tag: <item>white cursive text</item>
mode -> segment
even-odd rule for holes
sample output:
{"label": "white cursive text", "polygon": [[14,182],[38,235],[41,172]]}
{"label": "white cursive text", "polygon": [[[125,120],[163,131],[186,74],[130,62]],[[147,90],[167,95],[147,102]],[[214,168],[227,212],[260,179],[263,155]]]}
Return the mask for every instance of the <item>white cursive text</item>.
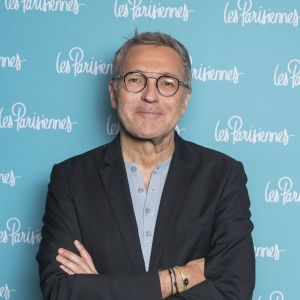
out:
{"label": "white cursive text", "polygon": [[119,122],[117,121],[113,121],[112,117],[111,113],[107,118],[106,129],[108,135],[117,135],[119,133],[120,127]]}
{"label": "white cursive text", "polygon": [[282,86],[287,87],[285,86],[291,85],[292,89],[296,88],[300,86],[300,60],[298,59],[293,59],[288,62],[288,63],[285,71],[281,71],[279,70],[280,66],[281,65],[277,64],[274,72],[273,81],[275,86]]}
{"label": "white cursive text", "polygon": [[114,13],[115,17],[119,18],[120,17],[127,18],[131,15],[132,20],[143,17],[153,19],[173,19],[173,18],[182,20],[183,21],[188,21],[190,13],[194,12],[194,10],[189,10],[186,3],[180,6],[174,7],[161,5],[161,3],[154,3],[151,1],[145,4],[144,5],[143,0],[128,0],[124,3],[120,5],[119,0],[115,0],[114,7]]}
{"label": "white cursive text", "polygon": [[27,109],[24,103],[18,102],[13,104],[11,110],[11,114],[5,115],[3,113],[4,108],[0,106],[0,129],[5,128],[11,128],[15,127],[18,132],[25,128],[32,129],[37,131],[44,130],[63,130],[67,132],[67,133],[71,133],[74,125],[78,122],[72,122],[71,117],[67,116],[61,119],[59,118],[48,118],[43,114],[38,116],[34,111],[33,115],[29,116],[27,114]]}
{"label": "white cursive text", "polygon": [[265,189],[265,202],[270,204],[273,203],[277,204],[280,203],[284,205],[291,203],[300,203],[300,191],[297,191],[293,189],[294,184],[292,179],[289,177],[281,177],[278,181],[275,188],[270,187],[271,185],[270,181],[267,182]]}
{"label": "white cursive text", "polygon": [[3,286],[0,286],[0,298],[5,298],[3,299],[7,300],[11,299],[11,293],[17,291],[13,289],[10,289],[8,285],[9,284],[4,284]]}
{"label": "white cursive text", "polygon": [[0,56],[0,68],[11,68],[17,70],[15,71],[20,71],[22,67],[22,64],[28,60],[24,59],[21,59],[20,55],[17,53],[16,55],[10,56]]}
{"label": "white cursive text", "polygon": [[[276,290],[278,291],[273,291],[269,296],[268,300],[284,300],[285,298],[284,299],[284,294],[280,291]],[[259,296],[258,300],[263,300],[263,297],[261,296]]]}
{"label": "white cursive text", "polygon": [[223,69],[215,69],[210,66],[206,67],[201,64],[199,68],[198,69],[194,68],[192,70],[192,78],[203,82],[210,81],[228,81],[233,83],[234,84],[238,84],[240,76],[245,74],[243,73],[238,71],[237,67],[235,65],[233,68]]}
{"label": "white cursive text", "polygon": [[264,258],[270,258],[274,260],[274,261],[278,261],[280,260],[280,256],[282,252],[286,252],[286,250],[280,250],[278,244],[273,245],[275,246],[267,247],[255,246],[254,249],[255,253],[255,257]]}
{"label": "white cursive text", "polygon": [[10,186],[10,187],[14,187],[16,183],[16,179],[20,179],[21,178],[20,176],[16,176],[13,171],[13,170],[8,171],[10,172],[3,173],[5,172],[1,173],[0,171],[0,181],[2,184],[6,184]]}
{"label": "white cursive text", "polygon": [[14,246],[18,244],[24,244],[35,245],[40,243],[41,239],[41,234],[39,230],[32,230],[30,227],[24,230],[21,230],[21,221],[17,218],[13,217],[9,219],[8,219],[6,223],[6,228],[0,230],[0,243],[7,244]]}
{"label": "white cursive text", "polygon": [[84,50],[79,47],[74,47],[69,51],[67,59],[61,59],[61,52],[58,53],[56,60],[56,72],[59,73],[68,74],[72,73],[75,77],[80,74],[102,75],[112,74],[112,64],[103,62],[102,60],[98,61],[92,57],[90,60],[86,61],[84,55]]}
{"label": "white cursive text", "polygon": [[231,116],[226,123],[228,127],[220,128],[221,121],[218,121],[215,127],[215,140],[218,142],[232,142],[232,144],[236,144],[242,142],[246,142],[255,144],[258,143],[279,143],[285,146],[289,144],[290,138],[294,136],[293,134],[289,134],[286,128],[279,131],[268,131],[261,129],[262,128],[257,129],[252,126],[246,129],[242,126],[244,126],[242,118],[239,116]]}
{"label": "white cursive text", "polygon": [[13,10],[17,11],[21,9],[24,14],[30,11],[39,11],[44,13],[51,12],[64,12],[73,13],[74,15],[78,15],[80,11],[80,7],[86,4],[80,3],[79,4],[78,0],[5,0],[5,6],[6,10]]}
{"label": "white cursive text", "polygon": [[239,23],[243,26],[253,23],[261,25],[272,24],[288,24],[296,28],[299,24],[299,14],[296,8],[292,10],[287,12],[276,12],[270,9],[266,9],[261,6],[257,10],[253,9],[253,4],[252,0],[237,0],[234,7],[230,7],[232,6],[234,1],[227,1],[225,5],[224,12],[224,22],[227,24],[237,24]]}

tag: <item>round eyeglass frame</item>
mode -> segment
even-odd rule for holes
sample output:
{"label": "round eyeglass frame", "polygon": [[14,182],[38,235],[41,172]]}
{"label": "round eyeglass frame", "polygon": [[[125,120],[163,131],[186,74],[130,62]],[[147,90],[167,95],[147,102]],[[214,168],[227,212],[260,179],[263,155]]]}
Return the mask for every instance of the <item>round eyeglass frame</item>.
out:
{"label": "round eyeglass frame", "polygon": [[[180,85],[188,89],[189,89],[189,87],[186,82],[182,81],[181,81],[177,78],[173,76],[165,74],[152,72],[144,72],[146,73],[136,71],[132,71],[124,74],[119,74],[112,78],[112,80],[116,80],[121,79],[123,78],[124,86],[127,91],[133,93],[138,93],[144,90],[148,83],[148,78],[151,78],[156,79],[156,86],[158,93],[162,96],[166,97],[170,97],[176,94],[179,89]],[[177,81],[178,84],[176,89],[172,94],[168,95],[163,94],[160,90],[158,85],[158,81],[162,78],[171,78]],[[145,79],[145,81],[144,85],[140,90],[136,91],[130,91],[127,86],[126,83],[126,76],[131,75],[131,74],[135,74],[139,75]],[[160,75],[159,77],[147,76],[146,77],[145,73],[156,74]]]}

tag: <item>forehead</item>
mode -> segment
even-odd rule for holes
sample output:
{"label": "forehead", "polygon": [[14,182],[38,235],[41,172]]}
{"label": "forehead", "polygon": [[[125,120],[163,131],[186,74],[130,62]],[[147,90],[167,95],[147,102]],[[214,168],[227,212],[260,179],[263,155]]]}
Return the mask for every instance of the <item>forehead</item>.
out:
{"label": "forehead", "polygon": [[150,45],[138,45],[131,48],[126,55],[124,61],[123,68],[123,72],[135,71],[139,70],[140,71],[148,72],[167,73],[179,76],[183,76],[184,72],[184,66],[181,58],[179,54],[173,49],[169,47],[164,46]]}

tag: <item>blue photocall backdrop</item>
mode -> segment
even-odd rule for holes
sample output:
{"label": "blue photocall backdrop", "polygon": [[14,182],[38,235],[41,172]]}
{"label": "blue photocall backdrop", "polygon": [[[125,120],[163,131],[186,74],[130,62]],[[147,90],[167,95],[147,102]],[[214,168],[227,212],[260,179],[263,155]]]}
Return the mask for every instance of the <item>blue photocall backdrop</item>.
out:
{"label": "blue photocall backdrop", "polygon": [[53,164],[109,141],[118,133],[118,123],[110,107],[107,85],[111,75],[111,64],[114,51],[135,31],[162,31],[175,37],[188,48],[192,60],[193,78],[193,93],[187,112],[176,128],[183,138],[224,152],[243,162],[248,176],[248,187],[252,203],[251,210],[255,228],[253,233],[257,266],[257,279],[253,300],[300,300],[299,283],[300,263],[299,259],[300,241],[298,232],[300,224],[300,154],[300,2],[295,0],[217,0],[212,1],[172,0],[112,0],[108,1],[86,0],[0,0],[0,299],[27,300],[42,299],[38,282],[38,266],[34,258],[41,238],[40,233],[49,176]]}

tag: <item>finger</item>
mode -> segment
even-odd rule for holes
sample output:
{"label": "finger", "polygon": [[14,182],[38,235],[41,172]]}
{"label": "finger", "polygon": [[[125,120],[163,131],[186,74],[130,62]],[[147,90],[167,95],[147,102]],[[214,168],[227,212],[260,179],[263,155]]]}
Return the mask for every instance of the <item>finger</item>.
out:
{"label": "finger", "polygon": [[204,268],[205,264],[205,259],[203,258],[197,260],[197,265],[202,268]]}
{"label": "finger", "polygon": [[92,261],[92,259],[88,252],[82,244],[77,240],[74,241],[75,246],[79,252],[82,258],[83,258],[87,261]]}
{"label": "finger", "polygon": [[74,241],[75,246],[78,250],[81,256],[86,262],[89,266],[92,272],[99,274],[98,273],[93,262],[92,258],[88,252],[82,244],[77,240]]}
{"label": "finger", "polygon": [[90,273],[90,269],[87,263],[81,257],[77,255],[72,252],[62,248],[61,247],[58,251],[59,255],[57,257],[59,262],[66,266],[74,272],[78,274],[85,273]]}
{"label": "finger", "polygon": [[65,272],[70,275],[73,275],[76,274],[69,269],[63,265],[58,266]]}
{"label": "finger", "polygon": [[198,262],[196,263],[201,266],[202,264],[204,267],[205,261],[205,260],[206,259],[202,258],[197,260],[194,262]]}
{"label": "finger", "polygon": [[[64,271],[68,270],[73,273],[76,274],[83,274],[85,273],[81,267],[77,265],[65,258],[60,255],[57,255],[56,259],[61,265],[62,266],[68,269],[64,269]],[[68,274],[70,273],[68,272],[67,272]]]}

